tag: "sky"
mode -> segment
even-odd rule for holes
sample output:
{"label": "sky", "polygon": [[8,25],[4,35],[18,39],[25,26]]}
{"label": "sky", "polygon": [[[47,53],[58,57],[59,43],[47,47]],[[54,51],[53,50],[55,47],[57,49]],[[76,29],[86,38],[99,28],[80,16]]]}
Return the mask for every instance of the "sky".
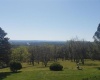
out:
{"label": "sky", "polygon": [[72,39],[76,37],[77,35],[78,39],[83,39],[89,41],[93,41],[93,36],[97,29],[98,25],[100,22],[100,0],[0,0],[0,26],[4,31],[8,33],[7,36],[8,38],[9,36],[10,40],[43,40],[64,41]]}

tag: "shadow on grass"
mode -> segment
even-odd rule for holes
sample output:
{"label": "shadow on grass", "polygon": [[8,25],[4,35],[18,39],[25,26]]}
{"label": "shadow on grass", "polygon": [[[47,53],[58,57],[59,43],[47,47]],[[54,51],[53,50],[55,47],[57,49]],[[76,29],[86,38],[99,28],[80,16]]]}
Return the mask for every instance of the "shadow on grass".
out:
{"label": "shadow on grass", "polygon": [[22,71],[20,71],[15,73],[11,72],[0,72],[0,80],[2,80],[6,78],[8,77],[6,76],[11,76],[9,75],[20,73]]}
{"label": "shadow on grass", "polygon": [[100,67],[94,67],[99,70],[100,70]]}

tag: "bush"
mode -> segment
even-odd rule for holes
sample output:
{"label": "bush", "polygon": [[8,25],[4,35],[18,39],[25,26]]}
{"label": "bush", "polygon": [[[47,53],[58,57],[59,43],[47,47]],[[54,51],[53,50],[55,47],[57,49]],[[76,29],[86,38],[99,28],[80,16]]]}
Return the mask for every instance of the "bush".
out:
{"label": "bush", "polygon": [[17,62],[11,62],[10,65],[10,70],[13,72],[17,72],[18,69],[19,71],[22,67],[21,63]]}
{"label": "bush", "polygon": [[54,63],[52,64],[51,64],[49,68],[50,68],[51,71],[62,71],[63,67],[63,66],[58,63]]}

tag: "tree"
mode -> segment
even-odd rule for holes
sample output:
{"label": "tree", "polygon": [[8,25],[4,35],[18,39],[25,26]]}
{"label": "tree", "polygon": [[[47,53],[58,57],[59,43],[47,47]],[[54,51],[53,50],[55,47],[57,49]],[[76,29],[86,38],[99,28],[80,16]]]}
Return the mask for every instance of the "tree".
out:
{"label": "tree", "polygon": [[14,61],[25,62],[29,60],[27,60],[29,55],[28,50],[29,49],[25,46],[21,46],[19,47],[10,49],[12,50],[11,56],[11,60]]}
{"label": "tree", "polygon": [[0,29],[0,62],[2,62],[8,65],[10,61],[10,56],[11,50],[10,43],[7,41],[10,40],[6,37],[4,37],[8,34],[3,30],[2,29],[1,27]]}
{"label": "tree", "polygon": [[100,25],[99,23],[97,30],[94,35],[93,37],[95,41],[99,41],[100,43]]}
{"label": "tree", "polygon": [[94,42],[95,42],[98,48],[99,49],[94,50],[95,56],[95,57],[93,58],[98,59],[100,60],[100,49],[99,51],[100,47],[100,25],[99,23],[97,30],[94,35],[93,38],[94,38]]}
{"label": "tree", "polygon": [[34,47],[29,47],[29,49],[28,50],[30,55],[29,56],[29,61],[31,65],[31,62],[34,67],[35,56],[36,52],[36,47],[32,46]]}
{"label": "tree", "polygon": [[76,39],[73,39],[67,42],[66,47],[67,50],[63,50],[68,52],[65,52],[65,54],[66,54],[68,59],[70,59],[70,60],[75,62],[78,63],[81,61],[82,64],[84,64],[84,60],[87,56],[86,55],[86,46],[87,42],[83,40],[78,40],[78,38],[74,38]]}

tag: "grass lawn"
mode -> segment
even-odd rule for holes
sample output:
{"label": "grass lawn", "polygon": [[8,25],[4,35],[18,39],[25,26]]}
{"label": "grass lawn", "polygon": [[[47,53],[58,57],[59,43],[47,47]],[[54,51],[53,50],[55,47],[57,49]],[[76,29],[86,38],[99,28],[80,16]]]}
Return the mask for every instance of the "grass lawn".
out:
{"label": "grass lawn", "polygon": [[[35,62],[35,66],[29,65],[27,63],[23,63],[23,68],[17,73],[11,73],[9,69],[10,68],[0,69],[0,80],[100,80],[100,61],[93,61],[87,60],[86,59],[85,64],[83,67],[81,64],[80,68],[81,66],[82,70],[77,70],[76,68],[76,64],[74,62],[68,61],[60,61],[58,62],[64,66],[64,67],[63,71],[51,71],[50,72],[49,67],[44,67],[41,62],[39,65],[36,63]],[[49,66],[52,62],[49,62],[48,65]]]}

